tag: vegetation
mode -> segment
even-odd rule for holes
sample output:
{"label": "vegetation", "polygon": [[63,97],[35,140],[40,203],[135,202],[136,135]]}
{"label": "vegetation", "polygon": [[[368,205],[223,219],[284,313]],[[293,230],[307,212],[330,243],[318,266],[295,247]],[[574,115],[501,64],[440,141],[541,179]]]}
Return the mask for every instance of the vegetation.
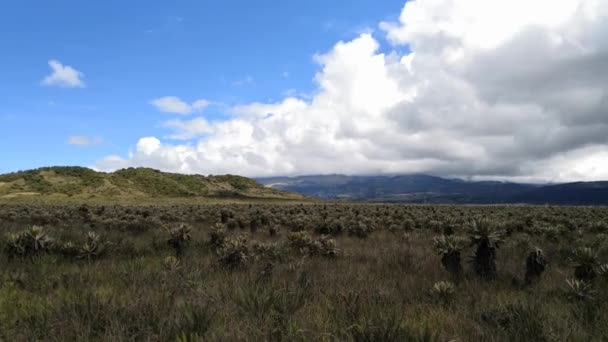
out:
{"label": "vegetation", "polygon": [[[0,341],[98,341],[450,341],[600,341],[608,339],[605,317],[608,308],[608,208],[594,207],[470,206],[418,206],[315,203],[295,204],[193,204],[137,206],[82,203],[76,205],[0,204]],[[470,255],[470,264],[460,260]]]}
{"label": "vegetation", "polygon": [[85,199],[98,198],[104,199],[131,198],[137,199],[162,197],[173,198],[225,197],[293,199],[303,199],[300,195],[267,188],[251,179],[233,175],[215,176],[188,175],[169,173],[147,168],[131,168],[119,170],[113,173],[104,173],[81,167],[47,167],[39,169],[0,175],[0,199],[28,196],[41,196],[57,198],[74,197],[81,200]]}

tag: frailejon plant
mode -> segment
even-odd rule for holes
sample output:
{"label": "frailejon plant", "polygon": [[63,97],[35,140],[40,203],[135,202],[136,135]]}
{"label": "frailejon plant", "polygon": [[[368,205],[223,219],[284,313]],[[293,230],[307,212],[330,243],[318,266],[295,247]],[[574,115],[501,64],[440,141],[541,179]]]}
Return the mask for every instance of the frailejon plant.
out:
{"label": "frailejon plant", "polygon": [[496,226],[496,224],[488,220],[483,219],[473,220],[471,224],[470,235],[471,244],[476,247],[471,260],[475,273],[481,277],[487,279],[492,279],[496,277],[496,251],[504,240],[504,231]]}
{"label": "frailejon plant", "polygon": [[590,324],[598,320],[598,318],[602,316],[603,312],[600,305],[600,301],[596,300],[596,291],[590,281],[588,281],[577,279],[569,279],[565,282],[567,283],[566,293],[566,297],[573,305],[571,308],[573,316],[578,320]]}
{"label": "frailejon plant", "polygon": [[90,260],[91,259],[96,258],[102,255],[106,252],[107,242],[103,241],[102,237],[94,232],[88,232],[85,243],[79,248],[78,253],[78,258]]}
{"label": "frailejon plant", "polygon": [[222,248],[226,240],[227,236],[226,229],[224,225],[220,223],[217,223],[211,230],[209,234],[209,243],[213,248],[217,249]]}
{"label": "frailejon plant", "polygon": [[547,262],[543,252],[540,248],[536,247],[533,251],[530,252],[526,260],[525,284],[528,285],[539,279],[547,266]]}
{"label": "frailejon plant", "polygon": [[56,251],[61,255],[67,258],[75,258],[79,255],[80,251],[80,249],[77,245],[70,241],[67,241],[57,246],[56,247]]}
{"label": "frailejon plant", "polygon": [[167,256],[163,261],[163,268],[169,272],[173,272],[181,268],[181,263],[179,259],[177,257],[173,256]]}
{"label": "frailejon plant", "polygon": [[448,304],[453,298],[455,294],[456,290],[454,284],[448,281],[439,281],[434,284],[431,289],[431,296],[436,300],[444,304]]}
{"label": "frailejon plant", "polygon": [[446,270],[457,278],[459,278],[462,272],[461,259],[461,251],[464,247],[465,241],[462,237],[442,235],[433,239],[434,246],[441,257],[441,262]]}
{"label": "frailejon plant", "polygon": [[175,227],[168,230],[169,238],[167,241],[168,243],[175,251],[176,256],[178,257],[182,256],[185,248],[187,244],[191,239],[191,232],[192,228],[188,225],[183,223]]}
{"label": "frailejon plant", "polygon": [[578,247],[574,252],[572,258],[574,265],[574,275],[576,279],[587,281],[593,280],[597,276],[596,272],[596,268],[600,265],[598,254],[595,250],[589,247]]}
{"label": "frailejon plant", "polygon": [[608,278],[608,264],[604,264],[597,267],[597,274],[598,276]]}
{"label": "frailejon plant", "polygon": [[6,241],[6,252],[9,258],[17,257],[27,257],[36,256],[44,253],[48,253],[54,245],[54,239],[49,236],[43,227],[37,226],[31,226],[33,227],[19,233],[13,233],[8,235]]}
{"label": "frailejon plant", "polygon": [[250,263],[251,259],[247,238],[243,235],[240,235],[227,239],[223,246],[218,250],[219,262],[226,268],[232,270],[245,268]]}
{"label": "frailejon plant", "polygon": [[569,279],[566,281],[567,285],[567,290],[566,295],[568,299],[575,301],[589,301],[594,299],[595,292],[591,284],[583,280],[575,279]]}
{"label": "frailejon plant", "polygon": [[332,258],[338,256],[339,252],[338,248],[336,246],[335,241],[327,236],[322,236],[317,239],[312,238],[307,232],[303,231],[299,232],[293,232],[288,235],[288,245],[297,251],[302,255],[317,256],[322,256]]}
{"label": "frailejon plant", "polygon": [[315,241],[319,246],[318,253],[322,256],[328,258],[333,258],[337,257],[340,253],[340,251],[337,247],[335,240],[330,238],[327,236],[322,236]]}
{"label": "frailejon plant", "polygon": [[253,244],[253,249],[257,258],[273,262],[276,261],[281,261],[284,257],[284,251],[281,245],[275,242],[261,243],[257,242]]}

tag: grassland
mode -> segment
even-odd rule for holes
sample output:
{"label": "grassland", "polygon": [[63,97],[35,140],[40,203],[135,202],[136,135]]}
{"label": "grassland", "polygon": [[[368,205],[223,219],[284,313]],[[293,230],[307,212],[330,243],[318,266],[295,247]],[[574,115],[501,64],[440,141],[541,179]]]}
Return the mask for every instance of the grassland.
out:
{"label": "grassland", "polygon": [[115,205],[95,203],[54,205],[41,203],[0,204],[1,255],[0,260],[0,339],[8,341],[261,341],[599,341],[608,340],[608,266],[608,208],[508,206],[415,206],[309,203],[302,204],[250,203]]}
{"label": "grassland", "polygon": [[263,199],[302,200],[303,196],[298,194],[280,191],[266,187],[248,178],[232,175],[210,176],[177,174],[146,168],[129,168],[110,173],[98,172],[84,167],[47,167],[36,169],[0,175],[0,200],[10,200],[24,198],[28,200],[40,197],[44,200],[57,201],[75,201],[84,202],[111,200],[122,202],[131,201],[139,202],[149,199],[220,199]]}

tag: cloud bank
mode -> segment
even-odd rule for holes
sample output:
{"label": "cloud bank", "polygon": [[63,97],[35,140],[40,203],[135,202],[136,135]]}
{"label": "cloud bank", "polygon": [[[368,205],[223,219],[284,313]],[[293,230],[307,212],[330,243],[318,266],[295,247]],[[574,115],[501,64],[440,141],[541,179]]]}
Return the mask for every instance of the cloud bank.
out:
{"label": "cloud bank", "polygon": [[[315,78],[319,90],[310,100],[289,97],[277,103],[251,103],[234,108],[231,119],[210,123],[203,118],[187,121],[175,120],[166,126],[174,131],[172,138],[191,139],[183,144],[176,144],[153,137],[142,137],[127,159],[114,156],[99,161],[97,168],[106,170],[127,166],[150,166],[170,171],[190,173],[234,173],[253,176],[342,173],[351,174],[400,173],[424,172],[438,175],[487,179],[534,180],[556,181],[608,179],[608,22],[608,2],[600,0],[523,1],[451,0],[413,0],[405,4],[398,22],[380,23],[381,33],[363,34],[351,41],[337,43],[331,51],[314,58],[321,68]],[[385,37],[392,47],[381,49],[380,43]]]}

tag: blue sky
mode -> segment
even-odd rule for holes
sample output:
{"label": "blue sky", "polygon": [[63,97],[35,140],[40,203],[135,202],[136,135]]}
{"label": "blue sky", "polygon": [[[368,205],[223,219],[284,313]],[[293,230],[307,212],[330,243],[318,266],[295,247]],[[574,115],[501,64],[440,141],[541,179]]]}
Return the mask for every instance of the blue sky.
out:
{"label": "blue sky", "polygon": [[133,166],[145,166],[172,172],[256,176],[319,174],[376,174],[421,173],[461,178],[551,182],[608,179],[608,38],[608,1],[584,0],[356,0],[144,1],[6,0],[0,3],[0,173],[51,165],[83,165],[106,171]]}
{"label": "blue sky", "polygon": [[[329,50],[337,41],[352,39],[365,30],[376,29],[379,21],[396,19],[403,4],[403,0],[368,0],[226,1],[64,1],[8,0],[0,4],[0,116],[2,155],[0,173],[49,165],[91,165],[106,155],[126,155],[141,136],[166,136],[167,130],[160,125],[174,116],[155,110],[149,101],[165,96],[178,96],[186,102],[204,98],[219,104],[206,108],[205,117],[211,121],[225,116],[226,108],[245,103],[279,101],[290,89],[304,94],[314,91],[314,77],[319,68],[313,60],[313,55]],[[45,86],[40,83],[50,72],[49,60],[56,60],[83,73],[84,87]],[[91,146],[68,145],[69,136],[95,137],[101,140]]]}

